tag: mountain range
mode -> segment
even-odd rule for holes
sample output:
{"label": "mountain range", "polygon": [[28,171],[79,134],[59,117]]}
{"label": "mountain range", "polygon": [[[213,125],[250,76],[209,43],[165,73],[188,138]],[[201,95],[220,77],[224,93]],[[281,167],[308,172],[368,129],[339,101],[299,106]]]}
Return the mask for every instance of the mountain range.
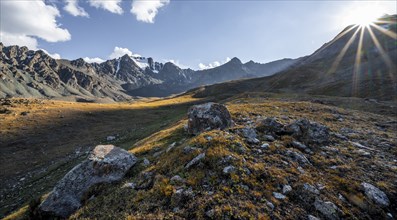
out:
{"label": "mountain range", "polygon": [[[357,25],[347,27],[331,41],[325,44],[311,55],[295,59],[284,59],[264,64],[253,62],[242,63],[237,57],[222,65],[214,68],[196,71],[191,69],[183,69],[170,62],[165,63],[155,62],[152,58],[136,57],[126,55],[100,63],[87,63],[81,58],[76,60],[54,59],[42,51],[32,51],[25,47],[0,45],[0,97],[25,97],[48,98],[89,101],[123,101],[132,99],[138,96],[147,97],[163,97],[183,92],[195,88],[199,88],[207,94],[218,93],[225,87],[229,91],[257,91],[314,94],[321,95],[350,96],[388,100],[395,99],[397,93],[396,74],[397,47],[395,43],[396,15],[386,17],[375,26],[369,28]],[[229,82],[223,85],[210,85],[224,82]]]}
{"label": "mountain range", "polygon": [[54,59],[40,50],[36,51],[30,50],[26,47],[12,46],[5,46],[0,43],[0,97],[25,97],[48,98],[64,98],[89,101],[98,100],[106,100],[123,101],[131,99],[135,96],[167,96],[175,93],[179,93],[198,86],[223,82],[236,79],[266,76],[284,70],[297,61],[292,59],[284,59],[265,64],[256,63],[251,61],[244,64],[236,57],[221,66],[211,69],[196,71],[189,69],[182,69],[171,62],[163,63],[154,62],[152,58],[134,57],[127,55],[100,63],[87,63],[81,58],[76,60]]}

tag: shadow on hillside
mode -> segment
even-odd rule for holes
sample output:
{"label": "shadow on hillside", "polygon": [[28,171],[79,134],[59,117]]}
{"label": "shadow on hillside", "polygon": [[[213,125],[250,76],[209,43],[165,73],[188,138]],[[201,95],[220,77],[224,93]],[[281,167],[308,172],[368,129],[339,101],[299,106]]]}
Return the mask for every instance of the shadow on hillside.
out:
{"label": "shadow on hillside", "polygon": [[[1,137],[0,146],[0,158],[2,171],[0,175],[1,197],[1,205],[0,216],[4,216],[30,200],[42,195],[50,190],[61,177],[87,155],[88,151],[98,144],[110,143],[128,149],[137,141],[182,119],[186,114],[189,107],[195,103],[210,101],[208,99],[198,101],[181,103],[154,107],[110,110],[106,111],[100,110],[88,112],[74,112],[63,116],[50,124],[38,124],[31,127],[27,127],[12,136]],[[111,135],[117,137],[116,142],[107,142],[106,137]]]}

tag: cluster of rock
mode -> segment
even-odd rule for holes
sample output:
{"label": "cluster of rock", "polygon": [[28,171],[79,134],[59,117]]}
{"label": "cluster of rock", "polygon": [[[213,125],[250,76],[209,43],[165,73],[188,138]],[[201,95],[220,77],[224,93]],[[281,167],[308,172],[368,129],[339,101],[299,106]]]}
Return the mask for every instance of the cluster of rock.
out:
{"label": "cluster of rock", "polygon": [[[253,153],[258,152],[258,157],[269,151],[270,147],[277,143],[285,136],[293,137],[285,150],[276,152],[290,160],[290,162],[298,164],[298,171],[303,174],[308,170],[315,168],[310,160],[310,156],[324,149],[335,152],[339,150],[324,145],[330,144],[332,134],[327,126],[305,119],[299,119],[287,124],[281,123],[278,119],[270,117],[261,120],[256,123],[247,123],[245,128],[233,128],[235,124],[226,106],[216,103],[204,103],[206,104],[192,106],[188,112],[188,118],[187,133],[191,135],[198,135],[202,133],[217,129],[229,139],[234,139],[237,135],[244,140]],[[110,145],[99,145],[93,151],[90,157],[85,161],[71,170],[57,185],[40,207],[41,212],[63,217],[67,217],[81,206],[84,194],[93,186],[99,183],[107,183],[119,181],[138,160],[135,156],[123,150]],[[327,219],[341,219],[344,214],[343,209],[340,205],[329,200],[324,192],[326,185],[306,183],[293,184],[289,183],[281,184],[279,188],[271,193],[274,199],[281,201],[289,201],[292,197],[304,203],[304,207],[313,215],[307,215],[308,219],[320,219],[316,216]],[[188,201],[193,200],[199,193],[195,189],[188,185],[186,179],[178,175],[172,175],[169,180],[174,189],[170,198],[170,206],[174,213],[178,213]],[[253,171],[245,167],[240,167],[232,162],[238,160],[234,156],[229,155],[218,161],[216,167],[220,166],[219,178],[222,184],[226,184],[228,179],[234,175],[245,174],[250,175]],[[202,167],[208,156],[206,150],[196,146],[185,146],[180,152],[186,155],[191,155],[192,159],[182,165],[182,169],[188,172]],[[380,207],[388,208],[392,202],[384,192],[368,182],[361,182],[361,191],[367,199]],[[160,181],[155,171],[142,171],[136,176],[134,181],[125,183],[123,187],[139,190],[148,190],[154,187],[155,183]],[[179,142],[174,142],[165,149],[154,153],[152,158],[159,159],[160,155],[172,153],[180,146]],[[205,212],[205,217],[214,218],[216,210],[210,209]],[[236,143],[236,149],[243,154],[248,150],[241,144]],[[149,167],[153,163],[145,157],[141,159],[144,167]],[[265,200],[266,206],[271,210],[275,209],[275,203]],[[250,190],[250,186],[241,184],[240,188],[246,191]],[[213,194],[211,186],[205,185],[209,195]],[[204,135],[205,139],[210,142],[213,138],[209,135]],[[215,171],[207,170],[208,175],[215,175]],[[339,193],[340,200],[347,200]]]}
{"label": "cluster of rock", "polygon": [[[313,166],[305,154],[310,155],[315,151],[326,149],[331,151],[338,152],[337,149],[327,146],[330,142],[332,134],[338,137],[339,134],[333,134],[327,126],[314,122],[304,118],[296,120],[288,124],[284,124],[280,122],[275,118],[270,117],[256,123],[248,123],[248,126],[237,130],[238,134],[245,138],[247,144],[254,146],[259,146],[260,149],[265,150],[269,148],[269,143],[281,138],[282,136],[287,135],[294,138],[288,146],[293,148],[285,151],[284,155],[297,162],[302,166]],[[194,106],[189,110],[189,119],[187,129],[189,133],[196,135],[203,132],[215,129],[225,130],[234,124],[225,106],[214,103],[206,103],[206,104]],[[320,195],[324,186],[314,186],[305,182],[301,189],[295,189],[302,194],[301,200],[311,205],[319,214],[327,219],[340,219],[343,214],[342,209],[330,201],[325,200]],[[366,182],[362,182],[361,187],[367,198],[376,204],[382,207],[388,207],[390,202],[386,194],[378,188],[371,184]],[[283,186],[282,192],[273,192],[273,197],[279,200],[287,199],[287,194],[294,190],[289,184]],[[197,163],[205,157],[205,153],[201,153],[185,166],[188,168]],[[236,172],[236,167],[232,165],[227,165],[222,169],[225,175]],[[258,132],[262,134],[262,139],[267,142],[260,142]],[[313,215],[309,215],[308,219],[320,219]],[[366,147],[356,142],[357,147],[367,149]],[[269,207],[274,208],[274,206],[271,202],[267,202]],[[305,172],[302,167],[298,167],[298,171]],[[345,198],[340,195],[341,200]],[[392,216],[389,212],[388,216]]]}

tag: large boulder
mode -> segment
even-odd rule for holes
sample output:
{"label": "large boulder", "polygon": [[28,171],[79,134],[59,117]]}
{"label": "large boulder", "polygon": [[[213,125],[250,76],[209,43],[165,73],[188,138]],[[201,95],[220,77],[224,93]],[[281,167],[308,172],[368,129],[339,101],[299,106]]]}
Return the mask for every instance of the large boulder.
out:
{"label": "large boulder", "polygon": [[132,154],[120,148],[110,145],[98,145],[91,153],[88,159],[76,166],[63,177],[57,184],[49,195],[39,207],[40,212],[45,215],[55,216],[65,218],[73,213],[82,205],[81,201],[91,186],[101,183],[109,183],[120,180],[133,165],[137,162],[137,158]]}
{"label": "large boulder", "polygon": [[261,132],[272,135],[279,135],[283,134],[283,131],[284,125],[277,120],[277,119],[273,117],[269,117],[260,122],[256,129]]}
{"label": "large boulder", "polygon": [[312,122],[306,119],[299,119],[292,123],[286,126],[285,126],[284,130],[287,134],[291,134],[293,137],[307,145],[320,145],[327,144],[329,141],[330,134],[329,132],[329,128],[325,126],[315,122]]}
{"label": "large boulder", "polygon": [[229,112],[225,106],[221,104],[209,102],[204,104],[192,106],[188,111],[188,127],[187,129],[188,133],[196,135],[204,131],[216,129],[224,129],[231,126],[232,124],[231,116]]}

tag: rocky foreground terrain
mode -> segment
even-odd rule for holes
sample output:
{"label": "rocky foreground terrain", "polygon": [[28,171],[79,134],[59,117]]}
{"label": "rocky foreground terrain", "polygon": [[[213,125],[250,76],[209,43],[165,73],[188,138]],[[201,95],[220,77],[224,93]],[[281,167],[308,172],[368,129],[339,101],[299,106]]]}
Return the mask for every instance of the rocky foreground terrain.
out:
{"label": "rocky foreground terrain", "polygon": [[[127,154],[112,146],[98,146],[88,159],[63,177],[51,193],[9,217],[14,218],[30,216],[36,218],[56,215],[76,219],[88,218],[107,219],[269,219],[394,219],[397,215],[397,117],[340,108],[313,102],[278,99],[270,99],[265,96],[252,96],[229,99],[224,106],[212,103],[190,107],[188,117],[134,144]],[[130,167],[121,178],[106,178],[114,172],[117,177],[120,173],[112,167],[121,165]],[[126,164],[111,162],[118,157],[131,157]],[[103,177],[101,181],[95,181],[88,187],[84,184],[98,176]],[[69,207],[70,202],[77,205],[74,209],[65,213],[65,206]]]}

